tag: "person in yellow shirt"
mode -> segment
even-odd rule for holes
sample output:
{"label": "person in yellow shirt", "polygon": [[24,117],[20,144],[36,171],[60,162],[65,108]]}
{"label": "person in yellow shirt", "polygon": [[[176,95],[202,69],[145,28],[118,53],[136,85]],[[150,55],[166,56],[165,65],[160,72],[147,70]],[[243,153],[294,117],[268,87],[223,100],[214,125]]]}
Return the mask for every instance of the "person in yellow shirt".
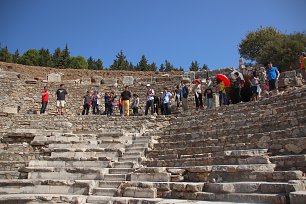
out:
{"label": "person in yellow shirt", "polygon": [[226,96],[225,86],[224,82],[220,80],[218,80],[217,83],[217,90],[219,94],[219,103],[220,107],[223,105],[225,105],[225,94]]}

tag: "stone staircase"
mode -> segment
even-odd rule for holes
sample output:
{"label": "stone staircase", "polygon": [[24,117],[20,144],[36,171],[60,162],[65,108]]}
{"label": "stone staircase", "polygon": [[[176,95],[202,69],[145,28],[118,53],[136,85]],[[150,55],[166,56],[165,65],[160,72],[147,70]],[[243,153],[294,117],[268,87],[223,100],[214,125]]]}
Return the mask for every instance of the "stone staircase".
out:
{"label": "stone staircase", "polygon": [[284,95],[256,102],[245,103],[223,107],[219,109],[185,113],[178,115],[153,117],[149,116],[125,117],[81,116],[20,115],[0,117],[0,136],[1,140],[0,165],[0,203],[161,203],[215,203],[221,201],[225,203],[235,202],[250,203],[303,203],[305,198],[306,134],[306,92],[304,87]]}

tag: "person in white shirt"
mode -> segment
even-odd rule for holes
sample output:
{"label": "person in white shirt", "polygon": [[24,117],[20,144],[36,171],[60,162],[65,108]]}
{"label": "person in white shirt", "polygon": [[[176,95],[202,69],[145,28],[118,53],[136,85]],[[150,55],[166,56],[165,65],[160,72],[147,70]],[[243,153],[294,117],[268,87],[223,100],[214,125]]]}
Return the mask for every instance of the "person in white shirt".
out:
{"label": "person in white shirt", "polygon": [[153,116],[154,112],[154,97],[155,93],[153,89],[152,90],[150,84],[147,84],[147,91],[146,95],[147,99],[145,111],[145,115],[149,114],[148,113],[149,108],[151,107],[151,113]]}
{"label": "person in white shirt", "polygon": [[165,115],[170,115],[171,113],[170,103],[170,99],[172,95],[169,91],[169,89],[165,87],[163,96],[162,96],[164,108],[164,111]]}

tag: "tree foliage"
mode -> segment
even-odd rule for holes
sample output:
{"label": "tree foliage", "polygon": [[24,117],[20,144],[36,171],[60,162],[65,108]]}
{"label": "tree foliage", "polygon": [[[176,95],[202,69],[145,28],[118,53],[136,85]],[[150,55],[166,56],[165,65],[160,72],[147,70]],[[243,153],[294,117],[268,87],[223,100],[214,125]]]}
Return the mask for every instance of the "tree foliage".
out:
{"label": "tree foliage", "polygon": [[116,59],[114,59],[114,61],[112,65],[110,66],[110,70],[129,70],[130,66],[128,65],[130,65],[128,61],[126,60],[126,56],[124,54],[122,50],[116,55]]}
{"label": "tree foliage", "polygon": [[196,61],[192,61],[191,66],[189,68],[190,71],[199,71],[200,67],[199,69],[200,66],[199,63],[195,60]]}
{"label": "tree foliage", "polygon": [[13,58],[8,49],[7,46],[3,48],[0,50],[0,60],[3,61],[8,62],[12,62]]}
{"label": "tree foliage", "polygon": [[88,68],[88,64],[84,57],[80,56],[76,56],[78,57],[70,57],[70,60],[68,61],[71,61],[71,68],[82,69],[86,69]]}
{"label": "tree foliage", "polygon": [[305,50],[306,44],[306,37],[305,33],[284,34],[272,27],[268,27],[266,28],[259,28],[258,30],[251,32],[246,35],[245,39],[243,39],[239,45],[239,52],[241,56],[245,59],[255,61],[260,64],[265,64],[270,61],[282,71],[290,70],[298,68],[299,54]]}

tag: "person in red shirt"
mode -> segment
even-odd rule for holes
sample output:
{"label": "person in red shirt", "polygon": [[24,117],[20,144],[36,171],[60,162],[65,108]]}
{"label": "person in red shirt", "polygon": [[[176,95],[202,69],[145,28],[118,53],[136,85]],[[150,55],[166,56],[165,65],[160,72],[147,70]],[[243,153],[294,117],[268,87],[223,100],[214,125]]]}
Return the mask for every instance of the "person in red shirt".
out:
{"label": "person in red shirt", "polygon": [[41,114],[45,113],[45,111],[47,107],[49,95],[48,91],[48,87],[46,86],[45,85],[44,89],[41,94],[42,98],[42,105],[40,113]]}

